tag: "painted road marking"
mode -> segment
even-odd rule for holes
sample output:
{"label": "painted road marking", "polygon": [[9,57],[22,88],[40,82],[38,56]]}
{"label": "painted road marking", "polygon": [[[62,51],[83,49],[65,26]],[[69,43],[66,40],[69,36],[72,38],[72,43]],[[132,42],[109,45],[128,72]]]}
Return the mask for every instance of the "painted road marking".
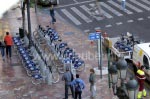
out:
{"label": "painted road marking", "polygon": [[[108,13],[102,9],[101,8],[102,15],[103,13],[105,17],[106,16],[108,18],[113,18],[113,16]],[[90,7],[92,7],[96,4],[92,3],[88,5],[92,6]]]}
{"label": "painted road marking", "polygon": [[[139,13],[144,11],[142,11],[142,10],[138,8],[133,5],[132,5],[127,2],[126,1],[126,6]],[[117,1],[122,2],[120,0]]]}
{"label": "painted road marking", "polygon": [[[90,9],[84,5],[83,5],[79,7],[83,8],[82,9],[90,15],[91,15]],[[96,16],[92,17],[99,21],[100,19],[101,21],[101,17]]]}
{"label": "painted road marking", "polygon": [[130,0],[130,1],[143,8],[146,10],[150,11],[150,8],[147,6],[143,4],[142,4],[139,2],[135,0]]}
{"label": "painted road marking", "polygon": [[93,21],[91,20],[86,16],[82,13],[76,8],[75,7],[71,7],[72,10],[80,17],[86,22],[89,23]]}
{"label": "painted road marking", "polygon": [[135,22],[133,20],[127,20],[127,23]]}
{"label": "painted road marking", "polygon": [[[121,5],[113,1],[108,1],[109,3],[118,8],[121,10],[122,6],[121,8]],[[131,12],[131,11],[126,9],[125,13],[129,14],[133,14],[133,12]]]}
{"label": "painted road marking", "polygon": [[107,9],[113,13],[118,16],[123,16],[123,14],[122,14],[110,6],[103,2],[101,2],[101,6],[105,7]]}
{"label": "painted road marking", "polygon": [[144,20],[144,18],[139,18],[136,20],[140,21]]}
{"label": "painted road marking", "polygon": [[113,26],[110,24],[105,26],[106,28],[111,27]]}
{"label": "painted road marking", "polygon": [[65,9],[61,9],[61,10],[71,21],[77,25],[81,25],[80,21],[77,19],[70,13]]}
{"label": "painted road marking", "polygon": [[150,1],[146,0],[140,0],[143,2],[150,5]]}
{"label": "painted road marking", "polygon": [[116,25],[120,25],[124,23],[121,22],[117,22]]}

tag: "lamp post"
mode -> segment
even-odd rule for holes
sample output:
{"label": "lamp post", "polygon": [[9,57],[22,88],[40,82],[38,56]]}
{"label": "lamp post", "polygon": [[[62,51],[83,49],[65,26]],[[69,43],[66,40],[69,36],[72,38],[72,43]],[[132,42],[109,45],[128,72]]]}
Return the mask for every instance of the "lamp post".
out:
{"label": "lamp post", "polygon": [[30,12],[30,0],[26,0],[27,6],[27,15],[28,23],[28,27],[29,39],[29,49],[31,47],[32,43],[32,34],[30,33],[32,33],[31,29],[31,25]]}
{"label": "lamp post", "polygon": [[138,91],[137,88],[138,90],[138,83],[135,79],[131,78],[129,82],[128,80],[128,83],[126,85],[127,90],[129,99],[137,99],[137,95],[136,95]]}
{"label": "lamp post", "polygon": [[[114,65],[110,66],[109,70],[110,76],[110,83],[112,83],[112,85],[113,91],[115,96],[116,94],[119,98],[120,99],[136,99],[136,95],[138,86],[138,84],[136,80],[132,79],[127,82],[127,85],[124,81],[126,78],[127,70],[127,66],[128,66],[126,61],[122,58]],[[117,86],[118,78],[121,79],[121,86]]]}
{"label": "lamp post", "polygon": [[116,65],[111,65],[113,66],[109,66],[111,67],[107,70],[109,71],[110,83],[112,83],[113,93],[116,95],[117,92],[116,87],[118,80],[118,74],[117,70]]}

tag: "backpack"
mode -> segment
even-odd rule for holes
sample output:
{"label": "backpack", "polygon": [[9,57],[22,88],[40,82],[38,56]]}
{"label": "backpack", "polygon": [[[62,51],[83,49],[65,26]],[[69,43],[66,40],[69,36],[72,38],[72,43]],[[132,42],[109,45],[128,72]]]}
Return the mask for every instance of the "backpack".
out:
{"label": "backpack", "polygon": [[78,81],[76,81],[75,88],[75,92],[81,92],[82,90],[80,84],[80,82]]}

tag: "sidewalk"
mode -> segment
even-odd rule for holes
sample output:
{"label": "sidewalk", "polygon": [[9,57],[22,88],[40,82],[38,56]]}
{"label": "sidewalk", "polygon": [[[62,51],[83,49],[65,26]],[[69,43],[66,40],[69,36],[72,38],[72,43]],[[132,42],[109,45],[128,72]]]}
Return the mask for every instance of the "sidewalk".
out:
{"label": "sidewalk", "polygon": [[[0,86],[0,99],[60,99],[64,98],[64,83],[65,82],[61,81],[58,83],[51,86],[49,86],[45,84],[43,84],[36,86],[31,83],[31,79],[27,76],[25,71],[23,67],[21,65],[16,54],[14,52],[12,62],[10,62],[5,61],[4,63],[0,57]],[[90,99],[90,95],[88,78],[90,73],[89,70],[94,67],[97,67],[97,60],[94,58],[97,54],[97,50],[96,45],[90,45],[90,41],[88,39],[87,35],[86,35],[81,31],[75,28],[71,25],[63,20],[62,20],[58,15],[56,24],[53,26],[56,30],[61,36],[63,41],[67,42],[71,48],[72,48],[77,52],[79,56],[81,56],[84,61],[85,59],[86,66],[85,70],[83,72],[79,72],[81,78],[85,81],[86,87],[84,90],[82,95],[83,99]],[[95,99],[117,99],[117,97],[113,95],[112,90],[108,85],[108,80],[107,73],[105,76],[104,74],[102,79],[100,79],[100,76],[97,76],[97,80],[96,84],[97,90],[97,98]],[[9,23],[10,32],[14,34],[19,32],[19,27],[21,27],[22,23],[21,24],[22,21],[16,18],[21,17],[21,13],[20,9],[15,9],[17,10],[10,10],[4,18],[3,20]],[[34,9],[31,9],[31,14],[32,32],[34,31],[37,26],[37,23],[43,25],[41,26],[45,26],[49,25],[50,20],[50,16],[47,14],[42,13],[38,12],[37,17],[38,15],[38,19],[36,19],[36,16],[34,12]],[[107,59],[105,55],[103,58],[103,67],[107,67]]]}

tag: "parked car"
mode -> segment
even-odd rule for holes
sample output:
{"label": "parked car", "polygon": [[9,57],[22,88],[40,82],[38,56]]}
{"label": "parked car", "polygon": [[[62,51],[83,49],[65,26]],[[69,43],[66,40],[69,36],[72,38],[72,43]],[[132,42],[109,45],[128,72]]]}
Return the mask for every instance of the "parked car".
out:
{"label": "parked car", "polygon": [[38,4],[44,6],[49,6],[50,4],[57,5],[59,4],[59,0],[38,0]]}

